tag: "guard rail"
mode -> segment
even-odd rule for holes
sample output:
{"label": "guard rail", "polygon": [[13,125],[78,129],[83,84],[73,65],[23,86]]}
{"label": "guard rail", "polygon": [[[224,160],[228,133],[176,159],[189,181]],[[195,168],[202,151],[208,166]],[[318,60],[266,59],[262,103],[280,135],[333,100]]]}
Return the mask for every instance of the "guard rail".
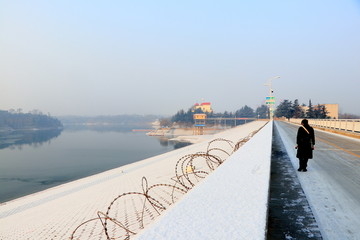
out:
{"label": "guard rail", "polygon": [[[360,134],[360,119],[308,119],[310,125],[312,126],[321,128],[330,129],[342,131],[356,133]],[[300,124],[302,120],[303,119],[299,119],[291,118],[289,121],[293,123]]]}

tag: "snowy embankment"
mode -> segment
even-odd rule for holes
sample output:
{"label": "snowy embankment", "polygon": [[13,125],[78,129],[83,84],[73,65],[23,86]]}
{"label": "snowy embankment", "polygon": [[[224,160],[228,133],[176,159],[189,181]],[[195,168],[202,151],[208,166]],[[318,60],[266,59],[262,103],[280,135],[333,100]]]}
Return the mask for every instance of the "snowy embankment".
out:
{"label": "snowy embankment", "polygon": [[267,215],[269,189],[272,134],[273,124],[271,121],[237,151],[229,157],[227,161],[203,181],[194,187],[184,198],[174,205],[166,213],[145,229],[137,236],[137,240],[168,239],[200,240],[207,239],[265,239],[266,235]]}

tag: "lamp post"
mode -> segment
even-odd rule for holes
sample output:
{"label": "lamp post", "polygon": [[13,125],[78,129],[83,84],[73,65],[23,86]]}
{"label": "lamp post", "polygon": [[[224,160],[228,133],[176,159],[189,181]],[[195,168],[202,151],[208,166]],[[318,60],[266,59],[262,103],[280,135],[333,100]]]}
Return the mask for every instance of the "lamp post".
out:
{"label": "lamp post", "polygon": [[269,79],[269,83],[268,84],[264,84],[265,86],[269,86],[269,102],[267,103],[269,106],[269,117],[270,121],[273,120],[273,107],[274,103],[273,98],[272,92],[273,94],[272,84],[272,80],[279,78],[280,78],[280,76],[276,76],[274,77]]}

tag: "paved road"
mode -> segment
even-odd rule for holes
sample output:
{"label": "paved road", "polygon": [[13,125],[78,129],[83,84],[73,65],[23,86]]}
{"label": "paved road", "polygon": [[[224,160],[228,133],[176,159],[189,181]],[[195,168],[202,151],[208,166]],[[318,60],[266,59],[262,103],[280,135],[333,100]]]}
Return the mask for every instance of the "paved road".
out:
{"label": "paved road", "polygon": [[[358,229],[360,225],[360,142],[359,140],[321,131],[315,131],[316,141],[314,159],[309,160],[308,173],[297,172],[301,184],[316,218],[322,233],[323,239],[360,239],[360,232]],[[295,169],[298,167],[298,161],[295,156],[295,149],[294,149],[297,130],[300,126],[278,121],[275,124],[279,132]]]}

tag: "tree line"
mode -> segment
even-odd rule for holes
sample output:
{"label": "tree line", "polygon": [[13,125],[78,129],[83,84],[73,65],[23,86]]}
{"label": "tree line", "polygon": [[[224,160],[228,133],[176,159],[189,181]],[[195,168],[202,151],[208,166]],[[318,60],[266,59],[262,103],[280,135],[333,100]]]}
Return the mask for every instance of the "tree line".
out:
{"label": "tree line", "polygon": [[[284,100],[279,104],[274,112],[274,116],[279,118],[283,117],[290,118],[315,118],[324,119],[329,118],[327,109],[326,109],[325,105],[319,104],[314,106],[310,99],[308,105],[302,104],[300,106],[298,99],[293,102],[289,100]],[[264,105],[259,106],[255,110],[250,107],[246,105],[239,109],[234,112],[230,112],[226,111],[222,113],[214,113],[216,112],[206,113],[208,118],[250,118],[265,119],[269,118],[269,110],[268,106]],[[205,113],[200,109],[196,109],[190,108],[186,111],[184,110],[180,110],[174,115],[169,118],[164,118],[160,119],[161,126],[171,126],[176,123],[182,125],[192,126],[194,123],[193,115],[196,113]],[[206,122],[211,124],[210,120]]]}
{"label": "tree line", "polygon": [[307,107],[305,104],[300,105],[298,99],[297,99],[293,102],[288,100],[284,100],[279,104],[274,113],[274,116],[279,118],[284,117],[289,119],[290,118],[308,118],[312,119],[316,118],[318,119],[322,119],[331,118],[328,116],[328,112],[326,109],[325,105],[319,104],[315,106],[314,107],[310,99]]}
{"label": "tree line", "polygon": [[27,113],[23,113],[20,111],[6,111],[0,110],[0,130],[5,131],[21,130],[38,129],[58,129],[63,127],[62,123],[57,119],[48,115],[43,114],[39,111],[35,111]]}
{"label": "tree line", "polygon": [[[226,111],[222,113],[217,113],[213,112],[207,113],[207,118],[257,118],[263,119],[268,118],[268,108],[266,105],[262,105],[255,110],[250,107],[246,105],[241,108],[233,112]],[[197,113],[205,113],[200,109],[196,109],[190,108],[186,111],[184,110],[180,110],[174,115],[169,118],[164,118],[160,120],[161,126],[171,126],[176,123],[177,124],[190,126],[194,124],[193,115]],[[211,121],[207,121],[207,123],[211,124]]]}

